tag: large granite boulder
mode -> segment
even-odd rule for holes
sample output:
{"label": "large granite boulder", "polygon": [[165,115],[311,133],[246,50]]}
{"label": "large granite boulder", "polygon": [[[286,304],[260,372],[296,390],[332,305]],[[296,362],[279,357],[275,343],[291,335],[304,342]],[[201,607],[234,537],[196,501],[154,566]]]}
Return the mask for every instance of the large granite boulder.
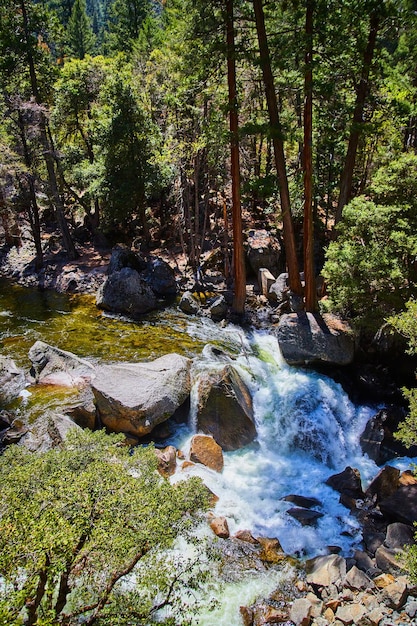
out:
{"label": "large granite boulder", "polygon": [[99,417],[103,423],[110,431],[129,433],[137,437],[141,437],[151,432],[155,426],[167,420],[187,399],[191,390],[190,374],[191,360],[175,353],[165,355],[151,362],[143,363],[128,363],[112,365],[104,365],[97,368],[95,380],[91,383]]}
{"label": "large granite boulder", "polygon": [[177,285],[174,272],[170,265],[161,259],[156,257],[151,257],[147,262],[146,269],[143,274],[146,281],[156,295],[161,296],[175,296],[177,292]]}
{"label": "large granite boulder", "polygon": [[157,303],[155,294],[144,278],[135,270],[124,266],[120,271],[116,271],[109,275],[106,280],[97,292],[96,301],[96,305],[100,308],[105,310],[128,315],[130,317],[135,318],[156,308]]}
{"label": "large granite boulder", "polygon": [[253,412],[252,399],[249,391],[236,369],[227,364],[221,371],[214,372],[200,380],[198,387],[197,430],[213,436],[216,442],[226,451],[236,450],[250,443],[256,436],[256,431]]}
{"label": "large granite boulder", "polygon": [[199,463],[215,471],[220,472],[222,471],[224,464],[223,452],[221,447],[217,443],[212,436],[199,434],[193,436],[190,446],[190,461],[194,463]]}
{"label": "large granite boulder", "polygon": [[29,357],[32,363],[31,374],[37,383],[68,386],[84,386],[94,375],[94,366],[86,360],[78,357],[72,353],[65,351],[41,341],[36,341],[29,350]]}
{"label": "large granite boulder", "polygon": [[139,273],[146,270],[147,264],[141,255],[133,250],[122,244],[118,244],[113,248],[107,271],[109,275],[120,271],[126,267],[136,270]]}
{"label": "large granite boulder", "polygon": [[26,380],[24,371],[16,366],[15,362],[11,358],[0,355],[0,404],[7,403],[19,395],[20,391],[25,387]]}
{"label": "large granite boulder", "polygon": [[330,315],[321,316],[317,314],[302,312],[283,315],[280,319],[277,331],[277,339],[284,358],[289,364],[294,365],[326,363],[331,363],[339,365],[347,365],[353,361],[355,349],[354,335],[347,325],[335,317]]}
{"label": "large granite boulder", "polygon": [[269,270],[275,277],[280,273],[282,266],[282,261],[280,260],[281,252],[281,246],[277,238],[265,230],[250,230],[247,237],[246,248],[247,257],[249,266],[255,276],[257,276],[260,269],[265,268]]}

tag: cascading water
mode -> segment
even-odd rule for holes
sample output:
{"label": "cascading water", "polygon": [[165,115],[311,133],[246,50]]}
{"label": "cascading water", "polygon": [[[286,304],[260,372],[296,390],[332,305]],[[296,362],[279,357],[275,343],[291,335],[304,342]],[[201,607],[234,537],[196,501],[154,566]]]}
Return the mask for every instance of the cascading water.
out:
{"label": "cascading water", "polygon": [[[199,466],[187,469],[185,473],[197,473],[219,498],[215,512],[226,517],[232,534],[239,529],[250,529],[253,534],[278,538],[287,554],[315,555],[326,550],[326,546],[338,544],[346,555],[361,539],[358,523],[339,502],[339,494],[324,484],[331,474],[341,471],[348,465],[359,468],[365,482],[377,473],[378,467],[361,453],[359,437],[367,421],[376,411],[372,408],[354,406],[340,385],[329,378],[314,372],[288,366],[281,357],[275,336],[256,332],[247,338],[238,328],[229,327],[222,332],[223,345],[232,352],[232,357],[206,347],[196,363],[194,393],[199,379],[211,370],[223,368],[227,360],[237,369],[252,393],[257,432],[257,441],[238,451],[225,453],[224,471],[220,474]],[[285,512],[293,505],[281,499],[289,494],[293,494],[317,498],[323,504],[317,508],[323,515],[314,526],[303,526]],[[176,444],[186,450],[192,435],[188,431]],[[191,416],[191,429],[195,431],[195,415]],[[196,397],[191,404],[195,412]]]}

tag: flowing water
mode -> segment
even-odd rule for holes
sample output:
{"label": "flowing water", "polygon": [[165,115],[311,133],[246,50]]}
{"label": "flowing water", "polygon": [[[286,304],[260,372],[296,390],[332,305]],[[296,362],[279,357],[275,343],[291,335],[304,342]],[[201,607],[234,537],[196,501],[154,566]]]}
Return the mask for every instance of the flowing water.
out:
{"label": "flowing water", "polygon": [[[326,478],[350,465],[360,470],[365,485],[378,471],[376,465],[361,453],[359,438],[367,421],[376,411],[376,407],[354,406],[340,385],[328,377],[305,369],[290,367],[282,360],[276,338],[270,334],[258,332],[247,333],[235,326],[221,327],[206,319],[187,318],[174,307],[148,316],[138,323],[100,313],[90,297],[66,296],[4,285],[0,295],[0,353],[12,356],[19,366],[29,367],[27,351],[37,338],[95,361],[130,361],[152,359],[172,351],[196,357],[193,368],[195,388],[200,376],[229,362],[237,368],[252,393],[258,437],[254,443],[238,451],[225,453],[224,471],[220,474],[198,465],[176,473],[175,481],[196,472],[219,497],[214,513],[226,516],[232,534],[239,529],[250,529],[252,534],[278,538],[287,553],[303,557],[323,553],[328,545],[339,545],[346,556],[360,544],[361,536],[357,522],[339,502],[339,494],[325,485]],[[303,526],[286,513],[292,504],[281,499],[289,493],[316,498],[322,503],[317,508],[323,515],[314,526]],[[21,400],[20,410],[38,413],[46,403],[63,404],[62,390],[45,390],[30,387],[26,397]],[[195,429],[195,398],[192,393],[192,407],[189,425],[180,428],[170,442],[186,452]],[[231,621],[228,617],[215,623],[240,624],[240,618]],[[237,603],[243,591],[235,584]],[[215,352],[206,344],[214,345],[219,349]],[[212,617],[202,624],[213,624]]]}

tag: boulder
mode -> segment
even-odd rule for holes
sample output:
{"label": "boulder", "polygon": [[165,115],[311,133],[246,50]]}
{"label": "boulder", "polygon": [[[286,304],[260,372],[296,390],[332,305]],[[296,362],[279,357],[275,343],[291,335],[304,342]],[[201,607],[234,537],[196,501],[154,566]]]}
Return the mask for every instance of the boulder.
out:
{"label": "boulder", "polygon": [[311,508],[317,506],[322,506],[322,502],[314,497],[307,497],[299,495],[294,494],[290,494],[280,499],[296,504],[296,506],[304,508]]}
{"label": "boulder", "polygon": [[256,277],[261,268],[266,268],[275,276],[279,275],[282,264],[280,261],[281,253],[281,247],[277,238],[267,231],[263,230],[252,230],[248,233],[246,245],[246,250],[249,267]]}
{"label": "boulder", "polygon": [[297,520],[302,526],[315,525],[318,520],[323,517],[323,513],[309,509],[295,507],[287,510],[287,514]]}
{"label": "boulder", "polygon": [[321,587],[327,587],[345,578],[346,574],[346,563],[345,559],[337,555],[328,555],[326,556],[319,556],[307,562],[307,583]]}
{"label": "boulder", "polygon": [[270,271],[266,268],[260,268],[258,272],[258,283],[260,291],[263,296],[268,297],[269,295],[269,290],[271,286],[275,282],[275,278]]}
{"label": "boulder", "polygon": [[31,374],[37,383],[46,384],[68,386],[81,386],[85,385],[94,377],[95,367],[85,359],[82,359],[70,352],[65,351],[41,341],[36,341],[29,350],[29,357],[32,363]]}
{"label": "boulder", "polygon": [[411,525],[417,520],[417,485],[400,486],[392,495],[384,499],[378,504],[381,511],[388,520],[402,522]]}
{"label": "boulder", "polygon": [[161,449],[155,448],[155,453],[158,460],[158,470],[161,475],[165,477],[171,476],[175,473],[176,467],[176,448],[171,445]]}
{"label": "boulder", "polygon": [[198,314],[200,310],[200,303],[198,299],[193,295],[191,291],[186,291],[182,296],[178,305],[179,307],[184,313],[194,315]]}
{"label": "boulder", "polygon": [[375,552],[375,558],[377,566],[382,572],[389,573],[398,574],[402,569],[402,563],[399,557],[401,556],[401,551],[388,548],[382,544]]}
{"label": "boulder", "polygon": [[362,499],[364,495],[361,484],[361,479],[359,470],[352,468],[348,466],[340,473],[331,476],[326,480],[326,484],[342,494],[343,494],[355,499]]}
{"label": "boulder", "polygon": [[307,598],[299,598],[293,601],[290,613],[290,620],[297,626],[310,626],[310,619],[312,608],[311,604]]}
{"label": "boulder", "polygon": [[147,269],[147,264],[140,254],[132,250],[123,244],[118,244],[113,248],[107,271],[109,275],[121,270],[127,267],[135,270],[139,273]]}
{"label": "boulder", "polygon": [[212,373],[208,376],[201,379],[198,386],[197,430],[213,436],[216,442],[226,451],[236,450],[252,442],[256,436],[256,430],[254,422],[252,399],[248,389],[235,368],[227,364],[221,371]]}
{"label": "boulder", "polygon": [[95,380],[91,384],[99,416],[103,424],[110,430],[114,432],[124,432],[139,437],[143,436],[151,432],[155,426],[167,420],[187,399],[191,390],[190,374],[191,360],[174,353],[165,355],[151,362],[141,363],[126,363],[114,365],[104,365],[97,368]]}
{"label": "boulder", "polygon": [[268,293],[266,294],[268,298],[271,302],[281,303],[288,299],[289,295],[288,278],[288,273],[281,273],[273,283],[269,287]]}
{"label": "boulder", "polygon": [[96,301],[96,305],[100,308],[105,310],[128,315],[129,317],[136,318],[144,313],[156,308],[156,298],[153,291],[144,278],[135,270],[128,267],[124,267],[120,271],[116,271],[110,274],[97,292]]}
{"label": "boulder", "polygon": [[412,526],[399,522],[395,522],[388,525],[384,545],[390,549],[401,549],[407,545],[412,545],[414,542],[414,530]]}
{"label": "boulder", "polygon": [[397,489],[399,485],[400,470],[388,465],[381,469],[371,482],[366,490],[365,494],[367,499],[371,499],[376,503],[392,495]]}
{"label": "boulder", "polygon": [[190,460],[196,463],[200,463],[213,470],[221,473],[224,464],[222,448],[218,445],[212,436],[199,434],[192,437],[190,448]]}
{"label": "boulder", "polygon": [[279,541],[277,538],[259,537],[258,541],[261,547],[261,552],[260,557],[264,562],[269,563],[277,563],[285,559],[285,554]]}
{"label": "boulder", "polygon": [[27,431],[20,440],[19,444],[25,447],[32,452],[43,452],[60,445],[64,439],[67,433],[70,429],[79,428],[68,416],[54,413],[46,413],[40,417],[33,423],[29,425]]}
{"label": "boulder", "polygon": [[210,526],[215,535],[219,537],[224,539],[228,539],[230,535],[229,529],[227,521],[225,517],[215,517],[210,521]]}
{"label": "boulder", "polygon": [[15,362],[11,358],[1,355],[0,356],[0,403],[7,403],[18,396],[20,392],[25,387],[26,379],[24,371],[16,366]]}
{"label": "boulder", "polygon": [[175,296],[177,292],[177,285],[174,272],[170,265],[161,259],[156,257],[151,257],[146,264],[146,269],[143,274],[146,281],[156,295],[161,296]]}
{"label": "boulder", "polygon": [[355,591],[362,590],[371,589],[375,587],[373,581],[361,570],[358,567],[354,566],[347,572],[343,585]]}
{"label": "boulder", "polygon": [[[397,456],[415,456],[417,453],[417,447],[408,448],[394,437],[395,434],[404,418],[404,411],[402,407],[390,406],[381,410],[369,420],[360,438],[361,449],[373,460],[380,465]],[[361,384],[363,384],[363,377],[360,376]],[[383,397],[380,392],[378,397]],[[387,389],[386,383],[383,389]]]}
{"label": "boulder", "polygon": [[348,603],[350,604],[343,605],[338,608],[335,615],[336,619],[343,624],[349,625],[350,624],[356,624],[361,623],[362,618],[366,615],[367,611],[365,607],[361,604],[357,603]]}
{"label": "boulder", "polygon": [[349,327],[334,316],[328,315],[321,316],[313,313],[298,312],[282,315],[276,332],[279,345],[284,358],[290,365],[329,363],[340,365],[347,365],[353,361],[355,349],[354,335]]}
{"label": "boulder", "polygon": [[224,320],[226,316],[228,311],[228,306],[224,296],[220,295],[210,304],[209,309],[210,316],[213,321],[219,321]]}

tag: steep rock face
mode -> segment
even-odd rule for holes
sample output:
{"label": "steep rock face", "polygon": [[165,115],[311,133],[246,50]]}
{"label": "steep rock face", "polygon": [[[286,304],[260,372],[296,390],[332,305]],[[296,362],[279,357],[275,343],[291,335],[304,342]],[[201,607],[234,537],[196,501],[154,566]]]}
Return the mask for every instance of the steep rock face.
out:
{"label": "steep rock face", "polygon": [[156,306],[156,298],[153,291],[145,279],[134,269],[125,267],[118,271],[113,272],[106,280],[97,292],[96,303],[99,308],[106,310],[124,314],[134,318],[155,308]]}
{"label": "steep rock face", "polygon": [[198,393],[197,429],[206,434],[212,435],[216,442],[226,451],[236,450],[250,443],[256,436],[256,430],[254,422],[252,399],[248,389],[236,370],[227,364],[221,371],[213,373],[199,382]]}
{"label": "steep rock face", "polygon": [[335,317],[327,315],[323,317],[317,314],[301,312],[283,315],[280,320],[277,331],[277,339],[284,358],[291,365],[319,363],[331,363],[339,365],[347,365],[353,361],[355,348],[354,336],[350,328]]}
{"label": "steep rock face", "polygon": [[188,398],[191,386],[190,377],[191,360],[178,354],[173,353],[161,357],[149,363],[129,363],[114,365],[105,365],[97,368],[95,378],[92,384],[92,388],[99,416],[103,424],[112,431],[129,433],[137,437],[141,437],[151,432],[155,426],[167,420],[184,402]]}

